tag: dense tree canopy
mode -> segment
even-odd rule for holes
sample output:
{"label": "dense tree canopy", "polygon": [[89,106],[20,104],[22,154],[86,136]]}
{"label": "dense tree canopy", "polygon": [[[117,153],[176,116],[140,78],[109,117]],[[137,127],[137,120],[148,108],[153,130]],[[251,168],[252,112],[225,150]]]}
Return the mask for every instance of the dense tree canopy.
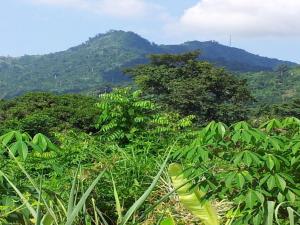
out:
{"label": "dense tree canopy", "polygon": [[247,88],[246,81],[237,79],[225,70],[220,68],[216,68],[211,64],[207,62],[202,62],[196,61],[200,52],[191,52],[186,54],[176,55],[165,54],[163,55],[152,55],[150,64],[139,66],[135,68],[126,70],[126,73],[132,77],[140,89],[145,93],[149,95],[153,95],[159,102],[185,115],[195,114],[200,121],[221,120],[226,122],[230,122],[244,119],[247,117],[245,108],[246,104],[253,100],[250,93]]}
{"label": "dense tree canopy", "polygon": [[29,133],[32,135],[41,132],[47,134],[52,131],[57,131],[62,129],[73,128],[82,130],[88,132],[96,131],[95,126],[95,122],[97,117],[98,111],[95,105],[97,100],[92,97],[77,95],[56,95],[48,93],[30,93],[23,96],[10,100],[2,100],[0,103],[0,134],[6,131],[18,129]]}

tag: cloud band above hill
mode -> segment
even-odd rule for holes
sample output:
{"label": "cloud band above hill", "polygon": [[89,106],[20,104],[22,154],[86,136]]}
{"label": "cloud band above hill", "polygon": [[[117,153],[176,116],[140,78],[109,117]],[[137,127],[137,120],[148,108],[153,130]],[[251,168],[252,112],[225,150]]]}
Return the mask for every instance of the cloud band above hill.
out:
{"label": "cloud band above hill", "polygon": [[168,26],[170,30],[180,30],[186,32],[205,34],[227,34],[231,33],[235,35],[244,36],[253,36],[257,37],[268,36],[300,36],[300,0],[201,0],[195,5],[186,10],[176,23],[170,24]]}

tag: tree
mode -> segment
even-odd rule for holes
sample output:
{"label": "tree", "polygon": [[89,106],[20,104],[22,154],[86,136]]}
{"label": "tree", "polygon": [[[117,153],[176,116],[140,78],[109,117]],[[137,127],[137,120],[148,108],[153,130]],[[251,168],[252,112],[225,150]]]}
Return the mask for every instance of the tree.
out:
{"label": "tree", "polygon": [[281,65],[280,65],[276,68],[276,72],[278,75],[279,80],[282,82],[285,75],[286,77],[288,74],[289,69],[287,65],[283,64]]}
{"label": "tree", "polygon": [[200,52],[190,52],[184,54],[174,55],[170,54],[156,55],[150,56],[150,63],[126,70],[125,73],[132,77],[140,89],[146,94],[154,96],[156,101],[173,110],[176,110],[184,115],[193,115],[197,116],[198,120],[202,122],[206,122],[212,120],[217,120],[230,123],[234,121],[246,119],[247,115],[246,104],[254,100],[246,87],[246,81],[237,79],[222,68],[217,68],[207,62],[201,62],[197,60]]}

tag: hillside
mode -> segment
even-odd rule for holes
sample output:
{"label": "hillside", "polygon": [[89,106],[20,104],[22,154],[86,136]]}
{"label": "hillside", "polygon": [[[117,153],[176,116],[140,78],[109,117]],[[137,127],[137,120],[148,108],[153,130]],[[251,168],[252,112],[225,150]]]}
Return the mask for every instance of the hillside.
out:
{"label": "hillside", "polygon": [[272,71],[272,72],[245,73],[238,76],[241,78],[247,79],[250,88],[252,92],[256,98],[258,102],[263,103],[269,103],[267,104],[287,102],[291,100],[296,98],[300,98],[300,67],[296,67],[286,71],[281,77],[279,72]]}
{"label": "hillside", "polygon": [[280,64],[295,65],[292,63],[258,56],[239,49],[225,46],[213,41],[205,42],[197,42],[199,41],[188,42],[178,45],[159,45],[152,43],[136,34],[132,32],[116,31],[111,31],[105,34],[100,34],[84,43],[80,45],[64,51],[44,55],[26,56],[16,58],[10,57],[0,57],[0,98],[9,98],[30,91],[48,91],[60,93],[74,93],[93,90],[123,84],[130,81],[127,77],[122,74],[122,69],[131,66],[147,62],[147,55],[154,53],[180,53],[199,49],[202,53],[201,60],[207,60],[219,66],[225,67],[234,71],[244,72],[271,71]]}

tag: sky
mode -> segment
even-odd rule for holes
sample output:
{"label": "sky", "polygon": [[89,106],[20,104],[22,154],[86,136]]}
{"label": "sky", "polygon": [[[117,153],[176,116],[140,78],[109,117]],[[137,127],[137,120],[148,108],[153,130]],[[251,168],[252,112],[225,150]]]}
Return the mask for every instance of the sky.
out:
{"label": "sky", "polygon": [[195,40],[203,41],[210,40],[216,40],[222,44],[229,45],[231,35],[232,47],[238,47],[259,55],[288,60],[300,63],[300,0],[0,0],[0,56],[17,56],[47,53],[61,51],[77,45],[98,34],[113,30],[133,31],[153,42],[160,44],[175,44]]}

